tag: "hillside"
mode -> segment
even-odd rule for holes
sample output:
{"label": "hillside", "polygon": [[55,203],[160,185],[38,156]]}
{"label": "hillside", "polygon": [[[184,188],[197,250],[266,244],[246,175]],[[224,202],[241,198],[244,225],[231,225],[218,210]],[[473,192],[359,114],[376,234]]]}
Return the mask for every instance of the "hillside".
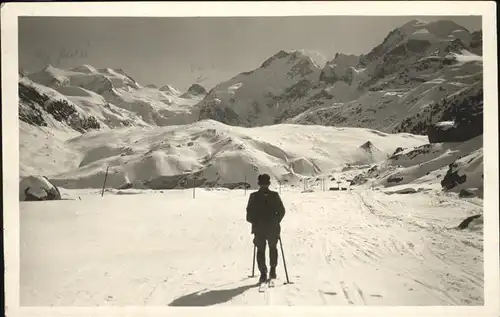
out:
{"label": "hillside", "polygon": [[388,158],[379,163],[357,169],[352,169],[340,174],[342,178],[352,179],[352,185],[387,188],[388,191],[401,190],[410,193],[420,190],[435,190],[459,193],[463,190],[471,191],[470,195],[482,198],[484,186],[483,181],[483,137],[479,136],[465,142],[433,143],[405,149],[401,148]]}
{"label": "hillside", "polygon": [[[296,183],[302,178],[320,175],[343,164],[367,164],[379,162],[389,156],[398,145],[409,147],[421,145],[427,142],[426,138],[405,134],[388,135],[367,129],[290,125],[278,125],[256,128],[246,128],[229,126],[212,120],[205,120],[192,124],[149,129],[131,127],[100,132],[90,132],[67,141],[63,147],[70,153],[65,156],[71,158],[71,168],[63,169],[58,173],[47,175],[54,184],[66,188],[98,188],[102,187],[106,167],[109,166],[107,186],[113,188],[128,187],[162,189],[190,187],[195,176],[197,186],[208,186],[241,187],[245,181],[255,189],[257,175],[264,172],[269,173],[276,181]],[[361,147],[368,141],[378,149],[376,154]],[[50,158],[39,157],[43,161]]]}

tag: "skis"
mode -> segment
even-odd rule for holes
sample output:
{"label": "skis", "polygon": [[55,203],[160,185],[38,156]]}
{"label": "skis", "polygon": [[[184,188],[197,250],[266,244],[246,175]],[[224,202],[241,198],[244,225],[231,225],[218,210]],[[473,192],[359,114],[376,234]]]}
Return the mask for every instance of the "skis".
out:
{"label": "skis", "polygon": [[268,282],[268,286],[269,288],[273,288],[275,285],[275,279],[269,279]]}
{"label": "skis", "polygon": [[267,281],[259,283],[259,285],[258,289],[260,293],[261,293],[265,292],[267,283]]}
{"label": "skis", "polygon": [[274,288],[275,284],[275,279],[267,279],[265,282],[259,283],[259,287],[258,288],[260,293],[265,292],[265,290],[268,288]]}

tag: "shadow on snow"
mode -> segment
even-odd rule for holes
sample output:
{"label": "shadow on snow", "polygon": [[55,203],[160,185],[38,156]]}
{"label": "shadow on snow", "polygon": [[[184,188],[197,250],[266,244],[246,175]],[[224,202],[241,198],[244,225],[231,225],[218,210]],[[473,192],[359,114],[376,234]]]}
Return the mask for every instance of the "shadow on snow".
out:
{"label": "shadow on snow", "polygon": [[218,304],[226,302],[250,289],[259,286],[255,282],[254,284],[246,285],[230,289],[216,290],[211,290],[206,292],[200,291],[195,292],[178,298],[171,302],[168,306],[209,306]]}

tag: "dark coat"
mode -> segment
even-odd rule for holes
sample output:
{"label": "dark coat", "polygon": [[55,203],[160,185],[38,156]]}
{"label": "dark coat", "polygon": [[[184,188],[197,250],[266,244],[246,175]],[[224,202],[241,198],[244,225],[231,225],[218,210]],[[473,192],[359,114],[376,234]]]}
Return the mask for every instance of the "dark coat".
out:
{"label": "dark coat", "polygon": [[285,214],[285,208],[278,193],[268,189],[261,189],[258,191],[250,194],[247,207],[246,220],[252,224],[252,233],[265,235],[276,234],[279,236],[281,231],[280,224]]}

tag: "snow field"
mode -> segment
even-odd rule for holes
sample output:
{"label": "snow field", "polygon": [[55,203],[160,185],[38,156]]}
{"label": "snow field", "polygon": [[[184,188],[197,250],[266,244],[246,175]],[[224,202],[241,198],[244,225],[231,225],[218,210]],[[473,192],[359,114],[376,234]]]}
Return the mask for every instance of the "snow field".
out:
{"label": "snow field", "polygon": [[282,196],[287,212],[282,224],[282,238],[290,280],[295,284],[283,285],[285,278],[280,251],[276,288],[263,295],[253,288],[258,278],[250,278],[252,246],[249,224],[245,220],[245,208],[249,193],[241,190],[196,190],[196,199],[192,198],[192,190],[150,191],[131,191],[129,195],[113,195],[107,192],[103,199],[97,195],[98,190],[62,191],[64,196],[82,200],[52,201],[20,204],[21,305],[105,306],[136,305],[206,306],[213,305],[483,305],[482,231],[460,230],[454,229],[465,217],[482,212],[482,207],[467,201],[451,197],[444,199],[432,192],[409,195],[388,195],[377,191],[323,192],[301,193],[288,187],[283,189]]}

